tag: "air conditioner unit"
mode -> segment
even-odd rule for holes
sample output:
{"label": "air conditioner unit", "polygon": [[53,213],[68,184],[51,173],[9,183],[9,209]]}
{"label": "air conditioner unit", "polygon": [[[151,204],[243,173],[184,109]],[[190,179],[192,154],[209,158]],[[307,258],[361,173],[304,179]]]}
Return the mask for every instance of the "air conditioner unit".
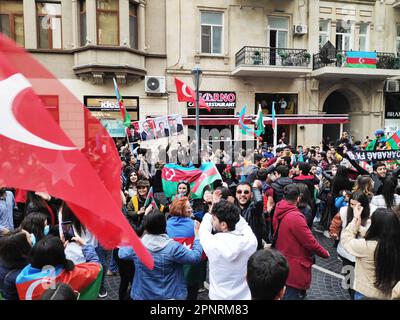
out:
{"label": "air conditioner unit", "polygon": [[400,84],[398,80],[386,80],[385,85],[385,92],[399,92],[400,90]]}
{"label": "air conditioner unit", "polygon": [[166,92],[166,83],[165,76],[146,76],[145,79],[145,92],[149,94],[165,94]]}
{"label": "air conditioner unit", "polygon": [[295,25],[294,28],[294,34],[297,35],[302,35],[307,34],[307,26],[305,25]]}

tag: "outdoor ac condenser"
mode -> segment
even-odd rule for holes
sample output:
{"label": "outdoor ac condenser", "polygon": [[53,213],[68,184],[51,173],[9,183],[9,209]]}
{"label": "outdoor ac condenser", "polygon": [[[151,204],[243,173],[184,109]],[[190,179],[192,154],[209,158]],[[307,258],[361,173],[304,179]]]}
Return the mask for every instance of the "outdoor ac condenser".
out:
{"label": "outdoor ac condenser", "polygon": [[145,92],[149,94],[165,94],[166,92],[166,83],[165,76],[146,76],[145,79]]}

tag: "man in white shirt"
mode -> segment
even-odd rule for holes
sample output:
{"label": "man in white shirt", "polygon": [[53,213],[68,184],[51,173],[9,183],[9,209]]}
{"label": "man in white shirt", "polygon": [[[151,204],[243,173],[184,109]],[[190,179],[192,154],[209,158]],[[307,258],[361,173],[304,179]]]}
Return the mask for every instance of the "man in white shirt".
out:
{"label": "man in white shirt", "polygon": [[[213,205],[211,214],[207,213],[204,216],[199,230],[200,242],[209,260],[209,277],[210,281],[209,298],[212,300],[251,300],[251,294],[246,280],[247,262],[250,256],[256,251],[257,245],[257,240],[252,230],[245,220],[241,217],[239,208],[223,199]],[[212,234],[213,229],[216,233]]]}

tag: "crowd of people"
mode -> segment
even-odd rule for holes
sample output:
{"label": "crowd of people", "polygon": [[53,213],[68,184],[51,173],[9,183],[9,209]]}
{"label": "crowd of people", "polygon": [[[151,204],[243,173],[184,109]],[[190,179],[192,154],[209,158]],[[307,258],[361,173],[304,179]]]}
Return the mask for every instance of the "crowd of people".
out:
{"label": "crowd of people", "polygon": [[[56,199],[42,192],[15,190],[0,186],[0,291],[2,299],[47,299],[51,300],[94,299],[107,296],[103,277],[120,274],[119,299],[148,300],[196,300],[207,278],[209,283],[209,298],[220,300],[269,300],[276,299],[299,300],[305,298],[312,282],[312,268],[316,256],[326,259],[330,257],[329,250],[321,245],[314,235],[316,231],[331,239],[343,266],[353,268],[355,277],[348,288],[350,299],[400,299],[400,188],[398,187],[400,168],[395,162],[370,162],[370,170],[348,156],[349,151],[362,150],[372,145],[372,151],[382,148],[380,131],[376,131],[377,140],[364,142],[354,141],[345,132],[338,141],[324,143],[320,146],[291,146],[282,141],[275,150],[270,146],[261,144],[256,150],[240,153],[236,160],[225,150],[206,150],[201,161],[214,161],[222,178],[203,189],[203,198],[194,198],[188,181],[179,181],[175,196],[166,199],[161,178],[163,166],[172,159],[181,166],[192,167],[189,148],[179,147],[175,150],[163,149],[163,160],[154,160],[150,151],[139,147],[133,149],[129,144],[118,146],[122,160],[121,181],[122,212],[154,259],[154,270],[148,270],[130,247],[119,247],[108,253],[61,199]],[[151,188],[156,206],[146,205]],[[62,210],[63,228],[59,228],[57,213]],[[45,266],[54,266],[53,282]]]}

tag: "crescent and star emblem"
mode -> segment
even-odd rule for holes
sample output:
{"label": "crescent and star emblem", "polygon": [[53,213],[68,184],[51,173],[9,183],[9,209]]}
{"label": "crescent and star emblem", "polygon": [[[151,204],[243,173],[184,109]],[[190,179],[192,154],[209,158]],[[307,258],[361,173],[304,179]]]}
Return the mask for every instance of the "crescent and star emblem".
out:
{"label": "crescent and star emblem", "polygon": [[42,148],[63,151],[74,150],[77,148],[75,147],[59,145],[46,140],[34,134],[21,125],[15,117],[12,109],[14,99],[24,90],[32,87],[28,80],[21,74],[15,74],[4,80],[0,81],[0,95],[2,98],[2,104],[0,107],[0,135],[3,135],[8,138],[19,142]]}
{"label": "crescent and star emblem", "polygon": [[184,84],[182,86],[182,92],[186,97],[191,98],[192,98],[191,94],[187,92],[187,86],[188,85]]}
{"label": "crescent and star emblem", "polygon": [[167,169],[165,175],[166,176],[166,180],[171,181],[176,174],[175,170],[173,169]]}

